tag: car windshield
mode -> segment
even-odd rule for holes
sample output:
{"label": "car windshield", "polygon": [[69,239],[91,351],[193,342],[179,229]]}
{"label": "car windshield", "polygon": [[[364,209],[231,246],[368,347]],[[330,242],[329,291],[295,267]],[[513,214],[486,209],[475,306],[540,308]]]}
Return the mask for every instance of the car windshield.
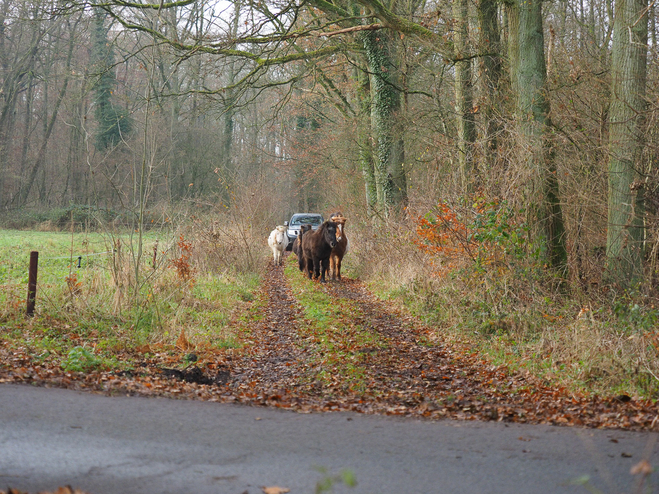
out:
{"label": "car windshield", "polygon": [[313,215],[307,215],[301,216],[293,217],[290,223],[291,226],[308,225],[320,225],[322,222],[322,217]]}

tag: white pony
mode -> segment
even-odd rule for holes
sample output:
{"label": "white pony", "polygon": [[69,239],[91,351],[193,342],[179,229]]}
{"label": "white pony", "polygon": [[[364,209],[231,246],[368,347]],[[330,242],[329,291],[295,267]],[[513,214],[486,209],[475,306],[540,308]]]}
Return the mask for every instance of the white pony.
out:
{"label": "white pony", "polygon": [[272,250],[275,265],[280,265],[283,261],[283,253],[286,249],[289,243],[289,239],[286,232],[287,228],[286,226],[278,225],[270,234],[268,240],[268,244]]}

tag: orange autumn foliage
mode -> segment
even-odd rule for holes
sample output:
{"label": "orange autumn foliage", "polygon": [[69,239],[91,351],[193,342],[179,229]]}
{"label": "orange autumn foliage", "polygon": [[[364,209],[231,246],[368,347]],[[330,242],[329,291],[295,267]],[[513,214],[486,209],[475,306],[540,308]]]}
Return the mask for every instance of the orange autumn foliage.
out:
{"label": "orange autumn foliage", "polygon": [[444,202],[439,202],[435,210],[417,218],[416,225],[417,238],[413,241],[419,249],[429,255],[431,264],[437,268],[435,274],[440,275],[468,265],[476,265],[482,268],[493,265],[502,266],[507,256],[512,253],[518,254],[523,242],[523,228],[511,221],[511,210],[496,200],[487,202],[482,196],[471,201],[473,207],[457,209]]}
{"label": "orange autumn foliage", "polygon": [[193,276],[194,274],[194,269],[190,261],[192,254],[192,243],[186,241],[183,234],[181,234],[177,243],[180,251],[180,256],[176,259],[170,261],[172,266],[175,268],[178,278],[192,286],[195,281]]}

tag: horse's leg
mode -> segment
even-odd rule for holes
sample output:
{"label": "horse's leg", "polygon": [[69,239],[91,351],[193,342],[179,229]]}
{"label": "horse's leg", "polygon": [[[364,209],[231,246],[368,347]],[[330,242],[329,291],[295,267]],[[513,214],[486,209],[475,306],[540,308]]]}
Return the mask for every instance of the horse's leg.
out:
{"label": "horse's leg", "polygon": [[321,260],[321,282],[325,282],[325,276],[328,270],[330,260],[328,258]]}
{"label": "horse's leg", "polygon": [[339,280],[341,280],[341,269],[342,257],[337,255],[336,257],[335,264],[335,272],[338,279]]}
{"label": "horse's leg", "polygon": [[321,265],[320,260],[317,256],[313,258],[314,278],[319,278],[321,273],[320,272],[321,268],[320,263]]}
{"label": "horse's leg", "polygon": [[335,281],[336,275],[336,255],[332,253],[329,260],[331,273],[331,279]]}

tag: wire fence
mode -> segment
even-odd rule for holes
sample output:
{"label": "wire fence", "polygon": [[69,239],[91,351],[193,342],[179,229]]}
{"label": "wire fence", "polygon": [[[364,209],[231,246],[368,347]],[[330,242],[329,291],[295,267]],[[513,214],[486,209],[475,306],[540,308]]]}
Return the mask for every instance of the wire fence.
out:
{"label": "wire fence", "polygon": [[74,256],[68,255],[70,256],[48,257],[42,257],[39,259],[43,261],[48,260],[60,260],[64,259],[72,261],[77,259],[77,267],[80,268],[82,263],[82,259],[86,257],[91,257],[104,255],[113,253],[113,251],[105,251],[107,252],[91,253],[82,255]]}

